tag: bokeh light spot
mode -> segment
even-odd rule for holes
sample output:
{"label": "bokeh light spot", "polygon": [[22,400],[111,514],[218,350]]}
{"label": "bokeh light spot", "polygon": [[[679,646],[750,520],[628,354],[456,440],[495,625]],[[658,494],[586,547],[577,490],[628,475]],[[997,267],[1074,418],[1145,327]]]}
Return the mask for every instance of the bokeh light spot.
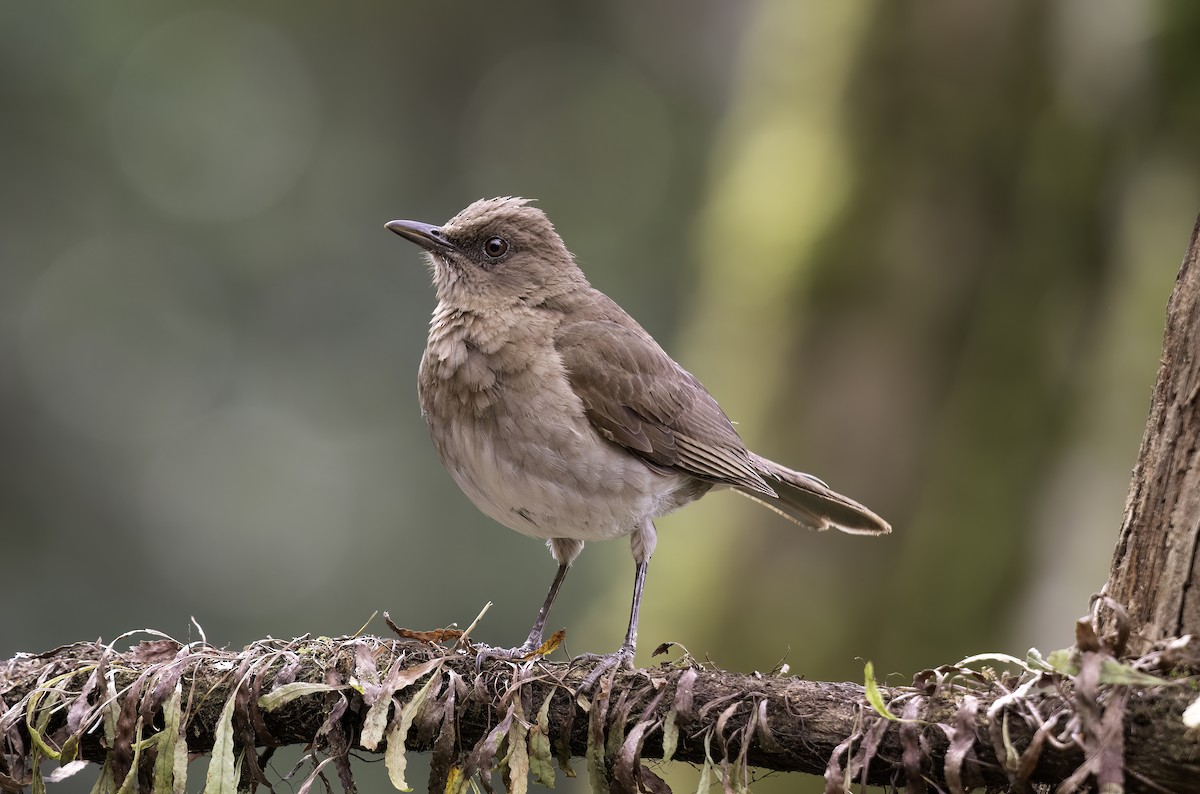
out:
{"label": "bokeh light spot", "polygon": [[240,219],[268,208],[293,186],[311,161],[318,130],[317,104],[310,76],[297,49],[275,29],[231,13],[203,11],[183,15],[147,34],[130,54],[116,81],[109,107],[113,149],[126,177],[148,200],[165,213],[189,219],[215,221]]}
{"label": "bokeh light spot", "polygon": [[89,436],[109,442],[139,444],[163,435],[207,410],[228,378],[235,341],[225,289],[201,259],[189,250],[148,238],[131,237],[94,239],[70,251],[49,266],[32,288],[21,316],[21,351],[26,373],[40,404],[59,422]]}

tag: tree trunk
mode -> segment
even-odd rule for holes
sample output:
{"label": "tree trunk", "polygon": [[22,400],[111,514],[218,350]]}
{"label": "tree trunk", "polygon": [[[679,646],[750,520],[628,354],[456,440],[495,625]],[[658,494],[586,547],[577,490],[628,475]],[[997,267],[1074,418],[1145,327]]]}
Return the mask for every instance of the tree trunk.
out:
{"label": "tree trunk", "polygon": [[1105,593],[1127,609],[1137,643],[1128,650],[1134,654],[1142,652],[1148,644],[1187,634],[1200,636],[1200,493],[1200,221],[1199,217],[1168,305],[1163,349],[1146,429],[1128,493],[1122,525]]}

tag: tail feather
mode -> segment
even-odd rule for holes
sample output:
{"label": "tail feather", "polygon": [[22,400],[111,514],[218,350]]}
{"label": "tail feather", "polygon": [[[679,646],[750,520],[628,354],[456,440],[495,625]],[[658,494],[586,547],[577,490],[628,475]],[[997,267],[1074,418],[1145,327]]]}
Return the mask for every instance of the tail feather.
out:
{"label": "tail feather", "polygon": [[819,531],[834,529],[851,534],[876,535],[891,533],[891,527],[886,521],[865,506],[832,490],[819,479],[803,473],[794,471],[752,453],[751,457],[756,468],[777,495],[774,499],[760,492],[750,492],[738,489],[739,493],[758,502],[806,528]]}

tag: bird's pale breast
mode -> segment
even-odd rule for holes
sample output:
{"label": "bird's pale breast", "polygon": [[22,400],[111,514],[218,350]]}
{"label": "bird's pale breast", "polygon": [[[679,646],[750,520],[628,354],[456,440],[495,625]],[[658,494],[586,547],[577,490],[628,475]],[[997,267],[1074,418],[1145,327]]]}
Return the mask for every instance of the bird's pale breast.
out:
{"label": "bird's pale breast", "polygon": [[562,362],[552,344],[554,319],[532,310],[502,320],[438,307],[418,379],[421,404],[439,457],[458,485],[484,514],[521,533],[542,538],[571,538],[587,541],[620,537],[638,529],[644,520],[675,508],[676,493],[686,482],[683,476],[659,473],[596,433],[585,416],[581,402],[570,388]]}

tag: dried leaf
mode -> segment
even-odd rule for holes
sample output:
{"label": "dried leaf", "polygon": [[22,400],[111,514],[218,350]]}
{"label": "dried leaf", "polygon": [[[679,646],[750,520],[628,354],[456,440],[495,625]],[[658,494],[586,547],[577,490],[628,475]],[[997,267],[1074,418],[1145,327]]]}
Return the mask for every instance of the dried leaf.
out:
{"label": "dried leaf", "polygon": [[[568,778],[575,778],[576,774],[570,764],[570,760],[572,756],[571,743],[571,737],[576,711],[575,707],[568,707],[564,713],[561,725],[559,727],[559,734],[553,743],[558,766]],[[569,706],[573,703],[574,699],[568,697]],[[553,694],[547,697],[552,698]]]}
{"label": "dried leaf", "polygon": [[1099,694],[1103,658],[1100,653],[1086,652],[1081,655],[1080,673],[1076,680],[1074,703],[1082,734],[1082,746],[1085,752],[1084,763],[1060,785],[1057,791],[1069,794],[1082,788],[1090,775],[1094,776],[1099,792],[1123,791],[1124,769],[1124,735],[1123,728],[1128,691],[1120,689],[1111,690],[1106,701],[1102,705]]}
{"label": "dried leaf", "polygon": [[662,759],[663,763],[671,761],[678,747],[679,730],[677,726],[677,712],[673,707],[666,715],[663,726],[663,736],[662,740],[663,752]]}
{"label": "dried leaf", "polygon": [[89,762],[84,760],[77,760],[66,763],[45,777],[45,782],[54,783],[60,782],[78,773],[88,766]]}
{"label": "dried leaf", "polygon": [[236,693],[227,699],[215,728],[214,743],[204,788],[205,794],[237,794],[237,785],[239,777],[238,763],[236,765],[233,744],[234,734],[233,723],[233,714],[236,697]]}
{"label": "dried leaf", "polygon": [[61,754],[45,740],[44,734],[49,724],[50,715],[55,711],[55,706],[62,697],[62,693],[54,687],[60,677],[38,687],[29,697],[26,706],[26,727],[35,750],[42,756],[58,760]]}
{"label": "dried leaf", "polygon": [[[864,733],[863,739],[850,769],[851,777],[857,777],[864,788],[869,775],[870,761],[875,758],[889,726],[889,720],[875,720]],[[743,754],[749,744],[748,740],[744,740],[742,746]],[[746,756],[742,755],[739,759],[744,762]]]}
{"label": "dried leaf", "polygon": [[93,721],[97,707],[93,707],[90,702],[92,693],[104,678],[107,666],[107,661],[110,651],[106,648],[101,658],[82,687],[79,694],[72,703],[68,712],[67,723],[68,730],[73,734],[82,733]]}
{"label": "dried leaf", "polygon": [[555,775],[549,735],[549,711],[553,697],[553,689],[545,698],[538,712],[535,724],[529,729],[529,755],[530,771],[538,783],[547,788],[553,788],[555,783]]}
{"label": "dried leaf", "polygon": [[508,735],[508,751],[505,780],[509,794],[527,794],[530,764],[527,746],[528,729],[526,725],[520,697],[515,697],[514,702],[514,715]]}
{"label": "dried leaf", "polygon": [[451,669],[447,674],[449,679],[444,696],[439,706],[441,712],[440,721],[440,730],[433,744],[430,763],[429,792],[447,791],[451,788],[450,775],[456,767],[456,714],[455,705],[460,677]]}
{"label": "dried leaf", "polygon": [[471,751],[463,770],[464,778],[472,779],[476,774],[487,775],[494,767],[501,743],[506,738],[512,722],[515,710],[514,706],[510,705],[505,717],[496,724],[491,731],[482,738]]}
{"label": "dried leaf", "polygon": [[118,790],[117,794],[131,794],[137,790],[139,773],[138,769],[142,746],[143,717],[139,716],[136,721],[135,734],[132,762],[123,782]]}
{"label": "dried leaf", "polygon": [[344,684],[338,685],[316,682],[294,682],[278,686],[270,692],[260,697],[258,701],[259,707],[267,711],[273,711],[299,698],[319,693],[343,690],[348,687]]}
{"label": "dried leaf", "polygon": [[651,794],[673,794],[670,786],[660,777],[651,770],[647,766],[643,765],[640,771],[641,790]]}
{"label": "dried leaf", "polygon": [[[971,656],[959,661],[955,667],[962,668],[968,668],[980,662],[991,662],[1012,665],[1031,673],[1036,672],[1031,666],[1032,657],[1028,654],[1025,661],[1011,655],[1002,653],[984,653]],[[1029,654],[1037,654],[1036,649],[1031,649]]]}
{"label": "dried leaf", "polygon": [[333,761],[333,757],[327,757],[315,766],[312,772],[307,777],[298,790],[296,794],[307,794],[313,785],[321,776],[322,771],[324,767]]}
{"label": "dried leaf", "polygon": [[141,674],[123,697],[115,728],[115,737],[111,752],[115,779],[121,781],[121,789],[125,788],[129,773],[136,752],[133,747],[135,732],[140,729],[141,719],[138,715],[138,705],[141,692],[150,674],[150,670]]}
{"label": "dried leaf", "polygon": [[651,654],[652,657],[656,657],[668,653],[671,647],[675,646],[675,642],[665,642],[657,646]]}
{"label": "dried leaf", "polygon": [[969,695],[964,697],[956,712],[954,727],[942,726],[951,741],[946,753],[944,770],[947,784],[952,794],[966,794],[967,790],[963,779],[964,763],[975,742],[975,723],[979,704],[977,698]]}
{"label": "dried leaf", "polygon": [[352,643],[355,647],[355,657],[354,672],[349,681],[350,686],[364,696],[369,704],[374,703],[379,689],[379,673],[375,655],[369,645],[362,640]]}
{"label": "dried leaf", "polygon": [[432,685],[439,678],[435,675],[429,678],[400,711],[388,733],[387,745],[385,753],[385,762],[391,782],[400,791],[411,791],[404,777],[407,764],[405,753],[405,744],[409,730],[418,711],[423,704]]}
{"label": "dried leaf", "polygon": [[704,737],[705,759],[701,772],[697,789],[696,794],[708,794],[712,785],[712,781],[714,766],[711,755],[711,745],[712,731],[706,732]]}
{"label": "dried leaf", "polygon": [[861,709],[856,719],[854,732],[835,747],[830,756],[824,775],[825,785],[824,794],[843,794],[849,790],[852,782],[847,769],[842,765],[841,758],[843,754],[850,760],[853,746],[862,738],[861,720],[862,714]]}
{"label": "dried leaf", "polygon": [[178,641],[171,639],[160,639],[139,642],[130,649],[129,656],[134,663],[141,664],[148,664],[160,662],[166,662],[172,660],[183,646]]}
{"label": "dried leaf", "polygon": [[686,721],[693,719],[693,695],[694,685],[698,674],[696,668],[689,668],[682,673],[678,680],[676,687],[674,706],[673,710]]}
{"label": "dried leaf", "polygon": [[605,769],[605,726],[608,709],[608,703],[615,671],[597,681],[595,694],[592,699],[589,717],[588,736],[585,757],[589,780],[593,794],[605,794],[609,793],[608,778]]}
{"label": "dried leaf", "polygon": [[782,748],[776,739],[768,721],[768,700],[764,698],[758,701],[757,712],[757,730],[760,736],[759,743],[766,752],[771,753],[776,753],[780,752]]}
{"label": "dried leaf", "polygon": [[922,769],[922,754],[920,746],[921,727],[917,716],[920,712],[921,700],[918,696],[906,702],[902,723],[899,729],[899,738],[902,750],[901,761],[906,782],[905,794],[926,794],[928,788]]}
{"label": "dried leaf", "polygon": [[175,780],[177,754],[176,749],[178,744],[183,744],[183,751],[186,766],[186,741],[181,732],[182,681],[177,680],[173,691],[163,704],[163,729],[158,736],[158,745],[153,776],[153,789],[156,794],[170,794],[176,791],[184,791],[184,786]]}
{"label": "dried leaf", "polygon": [[463,634],[462,630],[455,628],[445,628],[428,631],[412,631],[404,629],[399,629],[398,634],[401,638],[408,639],[412,639],[431,644],[444,642],[459,639]]}
{"label": "dried leaf", "polygon": [[639,721],[629,732],[614,761],[613,768],[613,778],[618,785],[617,790],[623,794],[638,794],[640,787],[634,775],[640,776],[640,754],[646,731],[652,724],[648,722]]}
{"label": "dried leaf", "polygon": [[625,732],[633,705],[629,689],[623,689],[607,721],[609,729],[605,742],[604,752],[607,759],[612,759],[616,757],[625,739]]}
{"label": "dried leaf", "polygon": [[1094,624],[1090,615],[1077,619],[1075,627],[1076,647],[1082,652],[1101,652],[1103,644],[1098,635]]}
{"label": "dried leaf", "polygon": [[463,773],[463,769],[457,765],[451,767],[448,774],[444,790],[445,794],[461,794],[466,791],[467,786],[469,779]]}
{"label": "dried leaf", "polygon": [[375,750],[382,738],[387,724],[387,718],[394,694],[407,687],[441,665],[443,660],[436,658],[410,668],[405,669],[399,668],[400,662],[399,658],[393,665],[380,688],[364,719],[364,725],[359,744],[367,750]]}
{"label": "dried leaf", "polygon": [[115,780],[112,772],[111,761],[106,759],[102,765],[100,774],[96,782],[91,790],[91,794],[115,794],[117,788]]}
{"label": "dried leaf", "polygon": [[546,656],[554,652],[562,644],[565,639],[566,633],[565,629],[557,630],[535,650],[521,657],[523,662],[531,659]]}

